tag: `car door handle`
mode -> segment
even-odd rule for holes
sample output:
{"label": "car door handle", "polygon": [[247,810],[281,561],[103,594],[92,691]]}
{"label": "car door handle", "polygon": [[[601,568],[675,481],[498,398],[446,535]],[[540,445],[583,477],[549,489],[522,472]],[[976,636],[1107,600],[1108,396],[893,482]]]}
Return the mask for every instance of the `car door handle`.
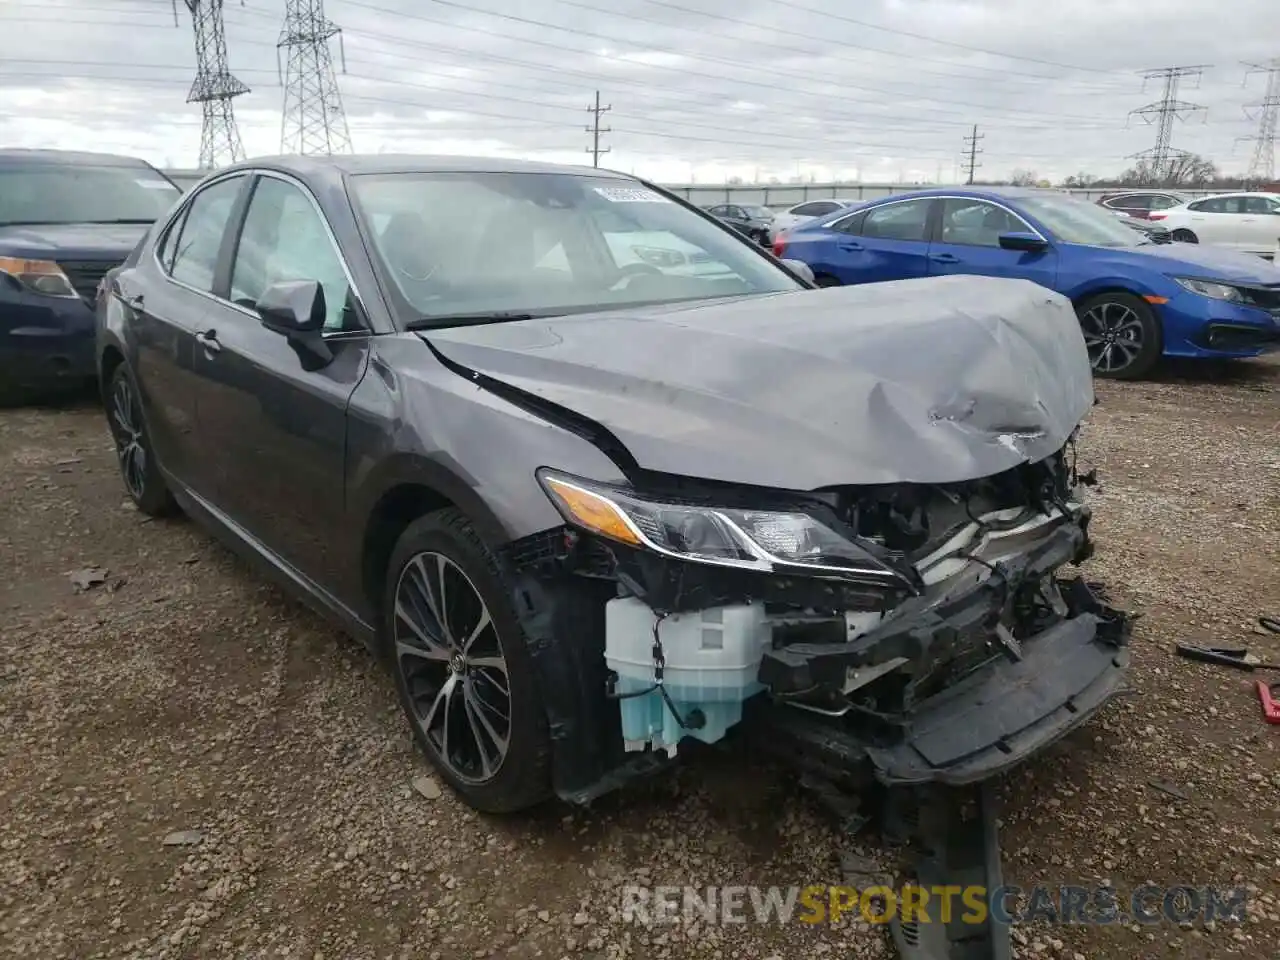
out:
{"label": "car door handle", "polygon": [[851,240],[844,240],[837,243],[838,249],[849,251],[860,251],[864,248],[859,242]]}
{"label": "car door handle", "polygon": [[222,349],[217,337],[215,330],[211,330],[197,332],[194,337],[201,345],[207,353],[216,354]]}
{"label": "car door handle", "polygon": [[958,257],[954,255],[946,253],[931,255],[930,259],[936,262],[947,264],[956,263],[960,262]]}

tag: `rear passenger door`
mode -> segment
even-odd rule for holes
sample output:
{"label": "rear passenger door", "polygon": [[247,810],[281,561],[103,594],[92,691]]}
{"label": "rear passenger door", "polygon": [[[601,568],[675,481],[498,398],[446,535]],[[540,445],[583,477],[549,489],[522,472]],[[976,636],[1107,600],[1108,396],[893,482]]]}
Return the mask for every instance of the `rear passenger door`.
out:
{"label": "rear passenger door", "polygon": [[928,274],[929,224],[937,201],[932,196],[889,202],[866,209],[847,219],[838,221],[831,263],[832,273],[844,284],[888,281],[923,277]]}
{"label": "rear passenger door", "polygon": [[209,312],[217,307],[213,298],[214,280],[235,206],[250,178],[243,173],[215,180],[199,188],[165,227],[155,249],[155,257],[145,259],[121,278],[121,294],[126,298],[137,353],[132,360],[156,457],[176,481],[201,497],[211,497],[215,485],[214,462],[199,431],[195,333],[207,323]]}
{"label": "rear passenger door", "polygon": [[[221,510],[292,567],[331,592],[338,586],[340,560],[330,539],[334,521],[345,511],[345,456],[347,403],[367,368],[371,336],[346,264],[318,204],[302,183],[271,171],[256,177],[241,224],[236,225],[227,270],[217,281],[221,301],[211,316],[196,355],[201,378],[200,420],[209,447],[219,452],[217,503]],[[323,341],[332,359],[319,364],[311,353],[263,325],[254,305],[272,283],[291,280],[318,280],[324,292],[327,311]]]}

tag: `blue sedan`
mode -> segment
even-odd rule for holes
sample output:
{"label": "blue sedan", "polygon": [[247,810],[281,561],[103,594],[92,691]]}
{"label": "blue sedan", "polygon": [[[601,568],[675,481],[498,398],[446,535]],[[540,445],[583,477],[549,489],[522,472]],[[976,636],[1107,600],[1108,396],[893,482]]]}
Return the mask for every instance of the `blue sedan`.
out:
{"label": "blue sedan", "polygon": [[1250,254],[1188,243],[1154,244],[1098,206],[1065,194],[1042,190],[984,188],[919,191],[887,197],[801,225],[775,240],[774,254],[807,263],[822,287],[962,273],[1028,279],[1068,296],[1075,305],[1096,376],[1132,379],[1147,375],[1163,356],[1199,358],[1247,358],[1280,347],[1280,267]]}

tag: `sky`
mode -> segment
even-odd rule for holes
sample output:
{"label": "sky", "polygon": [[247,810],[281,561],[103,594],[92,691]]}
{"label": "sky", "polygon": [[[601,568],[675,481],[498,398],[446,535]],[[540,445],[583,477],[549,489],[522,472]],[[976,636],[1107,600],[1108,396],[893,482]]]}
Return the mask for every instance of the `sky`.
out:
{"label": "sky", "polygon": [[[915,0],[458,0],[327,0],[324,13],[343,30],[330,44],[355,151],[475,154],[590,164],[589,107],[599,89],[604,113],[600,165],[669,183],[744,181],[954,182],[961,176],[966,134],[979,127],[978,177],[1001,178],[1021,169],[1055,181],[1080,172],[1102,177],[1133,165],[1129,156],[1154,145],[1157,128],[1133,111],[1162,97],[1162,80],[1144,80],[1143,72],[1172,65],[1205,66],[1200,79],[1184,81],[1178,98],[1205,109],[1189,112],[1173,127],[1173,147],[1204,154],[1228,174],[1247,168],[1257,127],[1245,108],[1262,100],[1268,76],[1245,65],[1280,58],[1280,3],[1273,0]],[[200,106],[184,102],[196,67],[191,18],[182,1],[160,0],[0,0],[0,145],[95,150],[136,155],[163,167],[195,167],[200,144]],[[282,97],[276,47],[285,0],[224,0],[230,70],[252,90],[233,101],[241,138],[249,156],[280,153]]]}

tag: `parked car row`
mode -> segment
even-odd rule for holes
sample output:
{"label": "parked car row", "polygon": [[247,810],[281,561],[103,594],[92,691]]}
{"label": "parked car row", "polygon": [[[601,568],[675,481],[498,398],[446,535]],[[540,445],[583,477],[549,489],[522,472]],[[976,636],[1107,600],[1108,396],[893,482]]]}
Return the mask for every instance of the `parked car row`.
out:
{"label": "parked car row", "polygon": [[122,263],[150,226],[174,204],[181,191],[158,170],[141,160],[102,154],[0,148],[0,398],[18,398],[55,387],[85,385],[95,378],[93,301],[98,284],[109,269]]}
{"label": "parked car row", "polygon": [[917,191],[883,198],[798,226],[775,240],[774,253],[808,263],[820,285],[831,286],[966,274],[1028,279],[1068,297],[1077,311],[1095,374],[1103,377],[1136,378],[1148,374],[1163,356],[1202,358],[1245,358],[1280,346],[1280,269],[1260,258],[1222,247],[1154,243],[1097,205],[1060,192],[1026,188]]}
{"label": "parked car row", "polygon": [[[580,803],[665,764],[689,738],[714,743],[744,724],[803,767],[892,784],[975,782],[1007,769],[1087,720],[1124,685],[1127,622],[1063,568],[1089,558],[1089,510],[1079,498],[1071,444],[1094,399],[1089,353],[1071,300],[1028,281],[968,275],[953,255],[951,275],[818,291],[808,265],[783,259],[658,187],[605,170],[476,159],[379,156],[250,160],[213,173],[171,206],[97,291],[96,359],[125,490],[145,514],[184,511],[374,650],[388,667],[415,739],[441,775],[467,802],[484,811],[517,811],[552,795]],[[916,224],[959,248],[999,231],[1002,251],[1042,257],[1057,240],[1023,230],[1014,209],[967,200],[943,211],[910,198],[859,212],[859,230],[839,230],[836,243],[909,243]],[[832,220],[790,233],[817,237]]]}
{"label": "parked car row", "polygon": [[1271,259],[1280,245],[1280,194],[1267,192],[1234,192],[1198,197],[1167,191],[1134,191],[1129,193],[1109,195],[1100,198],[1099,203],[1111,209],[1158,224],[1168,231],[1174,241],[1224,246]]}

